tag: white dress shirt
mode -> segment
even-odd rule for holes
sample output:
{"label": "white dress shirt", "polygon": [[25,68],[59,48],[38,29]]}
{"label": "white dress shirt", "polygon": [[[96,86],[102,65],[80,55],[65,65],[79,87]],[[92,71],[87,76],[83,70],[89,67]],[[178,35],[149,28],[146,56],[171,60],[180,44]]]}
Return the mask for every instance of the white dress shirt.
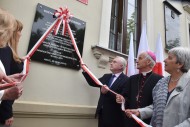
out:
{"label": "white dress shirt", "polygon": [[122,72],[114,74],[111,75],[115,75],[115,76],[110,86],[111,88],[112,85],[116,80]]}

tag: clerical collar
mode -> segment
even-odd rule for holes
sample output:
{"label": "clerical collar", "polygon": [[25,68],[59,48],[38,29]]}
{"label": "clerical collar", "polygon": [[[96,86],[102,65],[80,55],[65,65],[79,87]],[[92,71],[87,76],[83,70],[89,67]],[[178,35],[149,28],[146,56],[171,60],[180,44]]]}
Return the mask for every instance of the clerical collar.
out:
{"label": "clerical collar", "polygon": [[153,71],[151,70],[147,72],[141,72],[143,76],[145,76],[151,72]]}

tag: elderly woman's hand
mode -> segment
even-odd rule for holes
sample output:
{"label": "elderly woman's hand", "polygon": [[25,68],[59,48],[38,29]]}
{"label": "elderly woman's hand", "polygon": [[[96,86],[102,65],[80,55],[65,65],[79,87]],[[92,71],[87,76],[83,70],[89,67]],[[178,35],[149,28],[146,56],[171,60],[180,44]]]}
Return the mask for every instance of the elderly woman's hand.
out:
{"label": "elderly woman's hand", "polygon": [[138,109],[128,109],[124,111],[126,112],[125,113],[129,118],[133,117],[131,115],[133,114],[137,116],[138,117],[140,117],[140,113]]}

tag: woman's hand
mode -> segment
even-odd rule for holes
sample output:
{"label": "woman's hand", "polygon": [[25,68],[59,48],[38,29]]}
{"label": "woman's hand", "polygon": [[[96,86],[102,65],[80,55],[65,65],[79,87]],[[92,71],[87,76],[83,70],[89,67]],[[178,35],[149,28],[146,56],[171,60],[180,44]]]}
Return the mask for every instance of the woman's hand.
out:
{"label": "woman's hand", "polygon": [[13,81],[18,82],[21,80],[24,75],[25,74],[18,73],[17,74],[9,75],[8,77],[12,79]]}
{"label": "woman's hand", "polygon": [[0,83],[8,82],[9,83],[13,82],[13,81],[10,77],[6,76],[3,72],[2,73],[0,69]]}
{"label": "woman's hand", "polygon": [[5,126],[11,126],[13,124],[14,118],[12,117],[6,120],[5,121]]}
{"label": "woman's hand", "polygon": [[137,116],[138,117],[140,117],[140,113],[138,109],[128,109],[124,111],[126,112],[125,113],[129,118],[133,117],[131,115],[133,114]]}

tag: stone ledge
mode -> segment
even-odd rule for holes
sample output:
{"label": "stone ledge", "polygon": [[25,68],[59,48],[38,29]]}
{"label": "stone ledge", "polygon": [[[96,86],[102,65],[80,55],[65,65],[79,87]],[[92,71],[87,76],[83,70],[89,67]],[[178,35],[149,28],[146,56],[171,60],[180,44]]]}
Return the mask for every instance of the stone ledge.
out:
{"label": "stone ledge", "polygon": [[128,57],[128,55],[122,53],[109,49],[102,47],[98,45],[95,45],[91,47],[93,54],[98,61],[98,67],[101,68],[105,69],[108,63],[112,61],[116,56],[120,56],[125,58],[126,60]]}
{"label": "stone ledge", "polygon": [[94,116],[96,108],[95,106],[82,106],[72,105],[56,104],[42,103],[30,102],[18,101],[20,102],[15,102],[14,107],[14,116],[18,118],[46,118],[67,119],[94,119]]}
{"label": "stone ledge", "polygon": [[190,5],[189,4],[190,2],[183,2],[182,5],[184,10],[190,14]]}

